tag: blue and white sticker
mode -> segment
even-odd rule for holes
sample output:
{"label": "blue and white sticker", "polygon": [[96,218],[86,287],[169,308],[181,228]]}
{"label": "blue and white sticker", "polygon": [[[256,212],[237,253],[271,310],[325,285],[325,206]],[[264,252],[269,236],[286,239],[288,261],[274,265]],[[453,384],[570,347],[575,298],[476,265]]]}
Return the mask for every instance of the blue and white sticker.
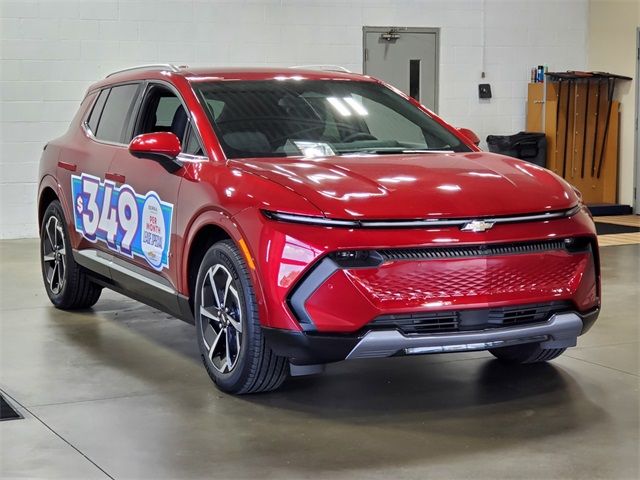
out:
{"label": "blue and white sticker", "polygon": [[131,186],[126,184],[119,186],[108,180],[103,181],[99,178],[88,174],[73,175],[71,179],[72,192],[74,204],[75,229],[91,242],[104,242],[112,250],[123,254],[132,258],[136,256],[144,258],[154,269],[161,270],[169,266],[169,252],[173,209],[173,205],[160,199],[157,193],[151,191],[144,195],[137,194]]}

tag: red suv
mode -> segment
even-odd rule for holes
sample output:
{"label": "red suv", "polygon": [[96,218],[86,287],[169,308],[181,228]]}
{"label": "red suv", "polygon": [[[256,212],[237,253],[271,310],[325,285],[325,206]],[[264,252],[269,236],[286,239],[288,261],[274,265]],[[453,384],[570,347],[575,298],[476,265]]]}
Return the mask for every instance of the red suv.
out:
{"label": "red suv", "polygon": [[555,359],[595,322],[600,306],[599,264],[594,224],[576,189],[546,169],[511,158],[479,151],[470,132],[454,128],[401,92],[371,77],[341,72],[294,69],[199,69],[158,64],[117,72],[90,87],[66,135],[46,144],[41,161],[38,196],[43,280],[52,304],[61,309],[88,308],[97,302],[104,286],[195,324],[199,348],[209,375],[222,391],[244,393],[274,390],[291,374],[314,373],[327,363],[347,359],[480,350],[487,350],[503,361],[525,363]]}

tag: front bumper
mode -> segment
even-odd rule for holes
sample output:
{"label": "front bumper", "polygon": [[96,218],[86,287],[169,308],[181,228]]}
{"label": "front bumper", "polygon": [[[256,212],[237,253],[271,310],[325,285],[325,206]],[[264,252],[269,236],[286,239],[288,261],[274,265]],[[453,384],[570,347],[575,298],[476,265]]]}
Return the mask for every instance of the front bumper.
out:
{"label": "front bumper", "polygon": [[[585,313],[599,306],[599,263],[594,225],[585,208],[571,217],[545,221],[502,224],[482,233],[463,231],[459,227],[379,229],[322,227],[269,220],[258,211],[248,209],[237,216],[239,224],[252,226],[243,232],[257,265],[253,272],[262,326],[270,328],[304,332],[316,335],[353,335],[365,330],[369,324],[389,315],[408,315],[507,307],[554,302],[571,302],[567,309]],[[373,253],[382,263],[353,262],[337,255],[364,251]]]}
{"label": "front bumper", "polygon": [[396,315],[427,315],[456,310],[465,310],[501,306],[518,306],[563,301],[572,303],[576,311],[585,312],[597,306],[598,298],[596,272],[591,239],[549,240],[504,244],[403,249],[381,249],[374,252],[379,264],[369,265],[340,265],[338,259],[331,255],[323,257],[293,289],[288,302],[303,331],[354,333],[385,317]]}
{"label": "front bumper", "polygon": [[513,327],[492,328],[484,330],[416,335],[406,335],[396,329],[372,330],[353,335],[308,333],[262,327],[264,334],[271,348],[276,354],[288,358],[293,365],[310,365],[334,362],[347,359],[374,358],[407,355],[475,351],[527,343],[540,343],[543,348],[565,348],[575,346],[578,336],[586,332],[598,318],[599,308],[586,313],[571,311],[554,313],[547,321]]}

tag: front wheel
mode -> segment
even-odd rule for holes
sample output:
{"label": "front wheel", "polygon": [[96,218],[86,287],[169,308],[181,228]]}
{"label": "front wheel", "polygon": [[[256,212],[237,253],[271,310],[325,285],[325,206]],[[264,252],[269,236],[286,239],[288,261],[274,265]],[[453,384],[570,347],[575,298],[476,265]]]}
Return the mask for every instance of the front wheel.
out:
{"label": "front wheel", "polygon": [[200,266],[196,283],[194,306],[198,343],[204,365],[210,377],[219,388],[227,393],[242,394],[276,390],[286,380],[288,360],[274,354],[266,343],[259,322],[257,304],[246,264],[235,244],[229,240],[215,243],[206,253]]}
{"label": "front wheel", "polygon": [[525,364],[545,362],[556,358],[565,352],[566,348],[548,349],[543,348],[536,342],[531,344],[526,344],[490,349],[490,353],[503,362],[515,364]]}

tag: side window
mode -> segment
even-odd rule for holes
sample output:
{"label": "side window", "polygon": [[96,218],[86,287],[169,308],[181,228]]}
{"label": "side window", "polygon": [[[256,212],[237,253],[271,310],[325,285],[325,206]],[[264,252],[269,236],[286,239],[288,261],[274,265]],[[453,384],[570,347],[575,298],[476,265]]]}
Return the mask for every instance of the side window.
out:
{"label": "side window", "polygon": [[106,100],[110,89],[104,89],[100,91],[100,92],[87,121],[87,124],[90,130],[94,135],[97,130],[98,123]]}
{"label": "side window", "polygon": [[159,99],[158,106],[156,112],[156,127],[170,129],[176,111],[181,105],[179,99],[175,96],[164,96]]}
{"label": "side window", "polygon": [[182,152],[186,154],[194,155],[203,157],[204,153],[197,136],[193,127],[188,129],[187,136],[185,140],[182,145]]}
{"label": "side window", "polygon": [[178,97],[169,89],[162,86],[154,85],[148,89],[145,97],[137,128],[135,130],[135,135],[158,132],[172,132],[183,142],[188,120],[188,116]]}
{"label": "side window", "polygon": [[125,124],[133,103],[138,88],[138,84],[130,84],[112,87],[108,96],[97,125],[97,129],[93,134],[99,139],[112,142],[120,142]]}

